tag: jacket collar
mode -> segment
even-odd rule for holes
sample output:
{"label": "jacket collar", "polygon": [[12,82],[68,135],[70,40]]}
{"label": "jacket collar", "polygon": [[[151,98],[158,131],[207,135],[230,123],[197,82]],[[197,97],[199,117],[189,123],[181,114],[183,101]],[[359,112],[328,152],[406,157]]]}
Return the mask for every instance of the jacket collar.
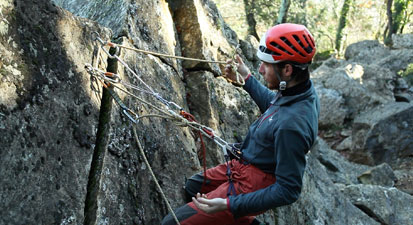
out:
{"label": "jacket collar", "polygon": [[309,83],[307,88],[297,87],[298,90],[301,90],[301,92],[299,91],[294,95],[289,95],[285,96],[280,92],[277,93],[275,97],[271,102],[271,104],[280,105],[278,106],[291,104],[302,100],[303,99],[307,98],[315,93],[314,85],[312,81],[310,80],[308,80]]}

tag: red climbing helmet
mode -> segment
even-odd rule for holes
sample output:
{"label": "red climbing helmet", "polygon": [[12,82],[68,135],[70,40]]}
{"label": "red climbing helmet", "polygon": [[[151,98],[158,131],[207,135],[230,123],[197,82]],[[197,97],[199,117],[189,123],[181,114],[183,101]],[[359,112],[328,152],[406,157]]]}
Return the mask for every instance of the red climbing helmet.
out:
{"label": "red climbing helmet", "polygon": [[259,47],[257,52],[257,56],[263,61],[269,63],[278,63],[284,61],[290,61],[302,64],[310,63],[316,51],[315,43],[313,37],[305,26],[297,24],[285,23],[274,26],[269,29],[263,36],[260,41]]}

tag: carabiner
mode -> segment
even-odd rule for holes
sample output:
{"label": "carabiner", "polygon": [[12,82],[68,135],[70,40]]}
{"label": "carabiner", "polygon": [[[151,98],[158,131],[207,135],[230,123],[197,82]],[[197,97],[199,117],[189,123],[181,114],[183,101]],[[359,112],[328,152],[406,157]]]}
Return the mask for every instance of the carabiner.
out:
{"label": "carabiner", "polygon": [[116,49],[115,53],[113,55],[109,53],[109,51],[103,47],[108,44],[106,43],[105,43],[101,45],[102,50],[107,54],[110,59],[112,59],[117,58],[117,57],[119,54],[119,47],[116,45],[114,45]]}
{"label": "carabiner", "polygon": [[129,109],[124,109],[122,110],[123,114],[125,114],[128,118],[129,120],[136,124],[137,124],[137,121],[126,111],[129,111]]}
{"label": "carabiner", "polygon": [[106,44],[100,37],[99,33],[95,31],[93,32],[92,33],[92,40],[94,41],[98,41],[102,44],[100,45],[106,45]]}

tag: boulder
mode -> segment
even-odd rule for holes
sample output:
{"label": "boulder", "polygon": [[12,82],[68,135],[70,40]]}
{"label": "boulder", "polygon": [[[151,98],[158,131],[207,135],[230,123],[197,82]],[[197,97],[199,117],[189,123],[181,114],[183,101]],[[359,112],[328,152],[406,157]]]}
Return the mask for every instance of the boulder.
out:
{"label": "boulder", "polygon": [[392,48],[397,49],[413,49],[413,34],[394,34],[393,33],[392,38],[393,43]]}
{"label": "boulder", "polygon": [[394,168],[407,168],[412,161],[408,159],[413,155],[413,140],[411,139],[413,130],[413,120],[411,116],[413,112],[413,105],[408,103],[398,102],[393,103],[378,107],[361,114],[355,119],[353,124],[352,139],[351,160],[362,163],[372,165],[377,165],[386,162]]}
{"label": "boulder", "polygon": [[394,72],[395,73],[397,73],[402,70],[405,70],[408,66],[410,64],[413,62],[413,53],[412,49],[398,49],[390,51],[390,53],[387,57],[379,58],[376,64],[384,68],[386,68]]}
{"label": "boulder", "polygon": [[356,62],[368,64],[375,64],[380,59],[387,58],[390,54],[390,49],[386,47],[378,41],[374,40],[366,40],[364,41],[363,41],[351,44],[346,48],[345,53],[345,59],[352,62]]}
{"label": "boulder", "polygon": [[322,138],[318,138],[316,143],[313,147],[311,151],[312,157],[316,157],[318,160],[325,168],[330,180],[334,183],[339,183],[347,185],[352,184],[359,184],[358,176],[371,167],[364,165],[350,162],[343,156],[336,151],[332,150],[328,145]]}
{"label": "boulder", "polygon": [[371,93],[367,88],[354,78],[362,78],[362,68],[359,66],[353,66],[352,64],[348,64],[343,67],[341,66],[336,69],[323,65],[311,74],[316,85],[320,85],[321,87],[337,91],[344,99],[345,105],[340,109],[339,116],[345,110],[347,111],[346,118],[352,119],[359,113],[383,103],[385,100],[375,93]]}
{"label": "boulder", "polygon": [[[313,147],[307,158],[307,166],[304,176],[302,193],[298,201],[290,206],[280,207],[274,210],[277,218],[276,224],[282,225],[287,224],[338,224],[380,224],[368,215],[351,203],[349,199],[337,188],[346,185],[336,185],[330,177],[330,173],[343,174],[341,179],[347,176],[345,183],[357,182],[354,176],[344,173],[351,170],[341,170],[347,166],[342,167],[334,158],[326,167],[326,162],[319,161],[319,157],[326,158],[320,154],[329,154],[334,151],[328,148],[324,141],[318,138],[318,142]],[[320,153],[319,151],[325,152],[327,151],[330,153]],[[336,155],[335,158],[341,158]],[[346,161],[342,159],[341,161]]]}
{"label": "boulder", "polygon": [[362,173],[357,179],[361,182],[359,183],[365,184],[378,185],[388,187],[393,187],[397,179],[391,167],[386,163],[383,163],[370,169]]}
{"label": "boulder", "polygon": [[319,119],[319,126],[322,128],[336,126],[341,126],[344,122],[345,117],[346,119],[347,113],[347,109],[345,105],[345,101],[339,92],[333,89],[324,88],[322,85],[316,85],[315,88],[317,93],[320,100],[320,104],[321,108]]}
{"label": "boulder", "polygon": [[377,95],[381,102],[385,103],[388,102],[394,102],[395,100],[394,94],[396,86],[395,81],[397,78],[396,72],[384,67],[379,64],[356,64],[356,66],[360,67],[362,71],[359,79],[359,83],[363,85],[367,89],[369,93],[374,93],[372,94]]}
{"label": "boulder", "polygon": [[411,195],[413,195],[413,171],[410,169],[404,169],[402,170],[395,170],[394,173],[396,177],[397,180],[395,184],[395,187],[402,191],[407,193]]}
{"label": "boulder", "polygon": [[346,150],[350,150],[352,145],[352,137],[350,136],[348,137],[347,137],[340,142],[335,148],[335,150],[342,151]]}
{"label": "boulder", "polygon": [[245,56],[248,60],[249,61],[254,61],[252,62],[260,61],[256,53],[257,53],[257,49],[259,45],[259,41],[253,36],[252,35],[248,35],[245,40],[240,40],[240,46]]}
{"label": "boulder", "polygon": [[413,218],[410,216],[413,209],[413,196],[407,194],[394,188],[389,188],[371,185],[349,185],[340,191],[349,198],[353,204],[380,223],[383,224],[413,224]]}
{"label": "boulder", "polygon": [[347,61],[360,63],[369,65],[374,64],[378,65],[382,68],[386,68],[395,73],[407,68],[408,64],[413,62],[413,52],[410,47],[413,46],[413,42],[411,40],[411,35],[401,35],[395,37],[396,43],[396,49],[391,49],[385,46],[377,41],[373,40],[368,40],[352,44],[347,47],[345,53],[345,57]]}

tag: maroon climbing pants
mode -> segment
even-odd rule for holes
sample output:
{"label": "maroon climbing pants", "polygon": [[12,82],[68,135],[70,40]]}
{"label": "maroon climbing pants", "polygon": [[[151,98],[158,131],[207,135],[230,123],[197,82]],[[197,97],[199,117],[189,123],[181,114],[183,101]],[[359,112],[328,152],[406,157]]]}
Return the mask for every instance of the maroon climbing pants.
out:
{"label": "maroon climbing pants", "polygon": [[[251,224],[257,214],[252,214],[241,218],[235,219],[229,209],[224,211],[211,214],[207,214],[200,210],[191,202],[190,202],[174,211],[181,225],[245,225]],[[199,173],[191,177],[187,182],[185,186],[186,191],[189,196],[195,196],[198,192],[202,194],[205,193],[209,199],[216,198],[227,198],[228,189],[230,184],[227,175],[227,164],[221,164],[206,171],[207,182],[203,185],[203,173]],[[271,174],[265,173],[256,167],[250,164],[244,164],[236,160],[230,161],[231,177],[237,194],[244,193],[249,193],[266,187],[276,182],[275,175]],[[162,224],[165,225],[174,225],[176,224],[172,216],[168,215],[163,219]]]}

